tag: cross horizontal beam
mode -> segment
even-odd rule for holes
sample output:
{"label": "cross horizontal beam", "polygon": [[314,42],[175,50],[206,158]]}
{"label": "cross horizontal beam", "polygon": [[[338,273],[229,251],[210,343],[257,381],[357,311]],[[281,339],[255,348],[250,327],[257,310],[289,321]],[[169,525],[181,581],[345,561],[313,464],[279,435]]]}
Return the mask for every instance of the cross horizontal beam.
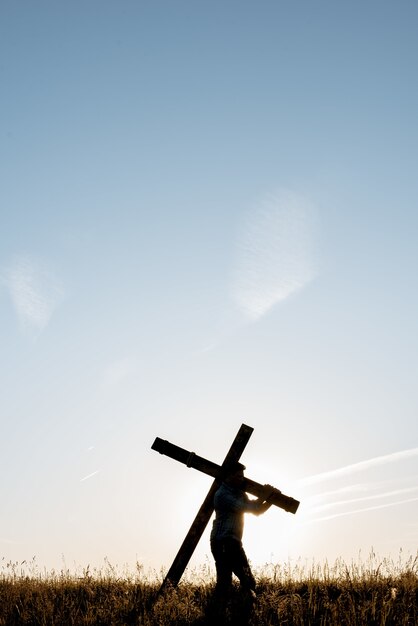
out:
{"label": "cross horizontal beam", "polygon": [[[198,470],[221,481],[225,475],[225,468],[204,458],[197,455],[193,452],[188,451],[167,441],[157,437],[154,442],[151,448],[159,453],[170,457],[190,467]],[[271,495],[270,491],[266,492],[266,486],[244,477],[242,484],[243,490],[257,497],[265,497],[269,496],[269,502],[291,513],[295,514],[299,506],[300,502],[291,497],[284,494],[278,489],[275,489]]]}

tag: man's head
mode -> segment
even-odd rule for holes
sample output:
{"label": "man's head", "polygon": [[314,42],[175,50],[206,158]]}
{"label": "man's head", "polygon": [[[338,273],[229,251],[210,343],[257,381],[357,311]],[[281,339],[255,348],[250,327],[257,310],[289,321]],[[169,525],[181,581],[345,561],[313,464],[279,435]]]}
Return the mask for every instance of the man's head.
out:
{"label": "man's head", "polygon": [[244,476],[244,470],[246,469],[244,465],[238,462],[229,465],[226,469],[226,474],[225,472],[224,482],[233,487],[241,487]]}

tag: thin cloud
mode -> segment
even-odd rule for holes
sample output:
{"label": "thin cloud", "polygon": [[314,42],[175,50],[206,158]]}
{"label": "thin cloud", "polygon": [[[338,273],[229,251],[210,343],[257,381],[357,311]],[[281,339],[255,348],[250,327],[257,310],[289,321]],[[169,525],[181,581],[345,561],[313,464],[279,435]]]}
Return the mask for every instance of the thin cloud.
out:
{"label": "thin cloud", "polygon": [[384,465],[395,462],[418,456],[418,447],[409,449],[389,454],[375,457],[370,459],[329,471],[307,477],[298,481],[300,486],[310,485],[352,474],[357,472],[361,472],[377,466]]}
{"label": "thin cloud", "polygon": [[48,268],[38,260],[26,255],[14,257],[12,264],[2,272],[3,280],[9,291],[16,314],[23,329],[38,332],[42,332],[48,324],[54,312],[64,296],[63,286]]}
{"label": "thin cloud", "polygon": [[232,283],[232,296],[239,309],[251,320],[255,321],[265,314],[275,305],[303,287],[315,277],[317,271],[316,248],[316,223],[314,207],[304,198],[292,192],[282,190],[277,193],[268,195],[247,216],[237,243],[237,251]]}
{"label": "thin cloud", "polygon": [[126,357],[114,361],[106,366],[100,385],[102,389],[106,389],[118,387],[121,384],[127,379],[137,374],[138,370],[138,361],[133,357]]}

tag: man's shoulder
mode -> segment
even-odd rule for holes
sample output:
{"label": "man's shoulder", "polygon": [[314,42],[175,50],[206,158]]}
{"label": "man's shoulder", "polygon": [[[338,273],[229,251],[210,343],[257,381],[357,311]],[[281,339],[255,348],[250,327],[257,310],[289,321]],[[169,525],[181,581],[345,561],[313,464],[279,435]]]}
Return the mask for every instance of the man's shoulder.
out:
{"label": "man's shoulder", "polygon": [[222,482],[219,487],[217,491],[218,492],[224,492],[233,494],[238,493],[239,493],[239,490],[238,490],[233,487],[232,487],[225,482]]}
{"label": "man's shoulder", "polygon": [[215,493],[215,496],[219,497],[223,497],[232,498],[236,500],[239,500],[245,497],[246,494],[240,490],[230,486],[225,483],[221,483],[220,487],[218,489]]}

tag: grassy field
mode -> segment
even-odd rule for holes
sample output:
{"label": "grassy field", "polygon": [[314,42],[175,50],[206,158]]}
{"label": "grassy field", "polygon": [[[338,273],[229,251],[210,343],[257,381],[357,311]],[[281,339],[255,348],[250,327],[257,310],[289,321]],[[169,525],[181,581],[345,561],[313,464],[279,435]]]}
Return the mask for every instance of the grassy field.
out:
{"label": "grassy field", "polygon": [[[170,589],[159,597],[158,592],[161,579],[144,573],[139,565],[135,574],[121,574],[108,563],[101,571],[85,569],[79,576],[67,572],[39,573],[34,565],[29,570],[26,563],[3,563],[0,577],[0,626],[20,624],[65,626],[158,625],[207,625],[215,623],[209,611],[214,582],[212,572],[207,568],[189,573],[187,579],[176,589]],[[411,558],[402,563],[372,558],[365,564],[347,565],[340,560],[331,567],[327,564],[303,566],[299,563],[292,565],[270,565],[256,572],[258,581],[258,596],[251,615],[244,617],[239,589],[234,588],[225,622],[229,624],[274,625],[360,626],[365,625],[416,626],[418,622],[418,558]]]}

